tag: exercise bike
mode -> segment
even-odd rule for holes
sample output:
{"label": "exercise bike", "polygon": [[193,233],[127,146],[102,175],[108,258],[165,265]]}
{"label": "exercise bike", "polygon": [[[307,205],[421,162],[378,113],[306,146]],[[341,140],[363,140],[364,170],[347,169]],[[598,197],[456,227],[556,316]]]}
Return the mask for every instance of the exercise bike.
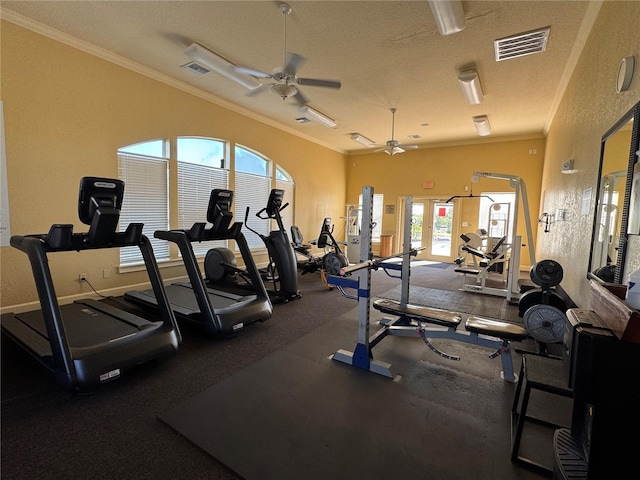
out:
{"label": "exercise bike", "polygon": [[272,300],[286,302],[292,299],[301,297],[298,287],[297,261],[293,247],[289,239],[280,214],[283,209],[287,207],[288,203],[283,204],[284,190],[280,189],[272,189],[270,193],[266,207],[255,213],[257,217],[264,220],[274,219],[279,229],[271,231],[268,235],[264,235],[251,228],[248,223],[250,208],[247,207],[245,215],[245,227],[260,237],[267,248],[269,259],[268,266],[260,271],[265,284],[269,283],[274,287],[269,292]]}

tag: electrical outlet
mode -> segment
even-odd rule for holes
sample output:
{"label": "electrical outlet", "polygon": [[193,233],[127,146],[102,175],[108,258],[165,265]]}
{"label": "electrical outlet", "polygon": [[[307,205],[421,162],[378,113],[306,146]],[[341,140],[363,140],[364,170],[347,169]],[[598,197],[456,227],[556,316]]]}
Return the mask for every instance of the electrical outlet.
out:
{"label": "electrical outlet", "polygon": [[86,274],[84,273],[80,273],[78,276],[78,281],[81,282],[85,281],[86,279]]}

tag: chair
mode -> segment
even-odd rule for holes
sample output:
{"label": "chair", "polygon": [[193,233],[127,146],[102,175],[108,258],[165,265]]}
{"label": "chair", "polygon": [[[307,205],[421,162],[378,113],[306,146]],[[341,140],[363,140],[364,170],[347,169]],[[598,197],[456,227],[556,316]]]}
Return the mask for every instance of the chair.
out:
{"label": "chair", "polygon": [[540,354],[530,354],[524,353],[522,359],[522,364],[513,402],[511,414],[512,420],[511,436],[512,444],[511,457],[512,461],[521,463],[548,474],[552,473],[552,469],[540,463],[520,455],[519,451],[524,427],[527,420],[543,425],[554,427],[560,427],[564,426],[545,419],[528,414],[527,410],[531,391],[535,389],[564,397],[573,398],[573,392],[567,385],[564,377],[561,360]]}
{"label": "chair", "polygon": [[293,225],[290,227],[291,233],[291,243],[295,253],[305,258],[302,260],[298,259],[297,264],[298,269],[303,273],[301,274],[312,273],[321,268],[322,264],[321,258],[314,256],[311,252],[311,246],[318,243],[314,241],[309,244],[305,244],[303,238],[302,234],[298,226]]}

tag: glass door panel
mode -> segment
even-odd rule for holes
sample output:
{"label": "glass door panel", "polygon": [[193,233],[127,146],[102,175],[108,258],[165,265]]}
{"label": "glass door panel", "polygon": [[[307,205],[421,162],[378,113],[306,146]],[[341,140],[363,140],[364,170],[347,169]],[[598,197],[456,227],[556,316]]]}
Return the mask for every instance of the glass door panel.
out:
{"label": "glass door panel", "polygon": [[434,202],[431,214],[431,234],[430,249],[428,257],[432,259],[438,259],[441,261],[448,261],[452,256],[452,240],[453,222],[454,204],[448,203]]}

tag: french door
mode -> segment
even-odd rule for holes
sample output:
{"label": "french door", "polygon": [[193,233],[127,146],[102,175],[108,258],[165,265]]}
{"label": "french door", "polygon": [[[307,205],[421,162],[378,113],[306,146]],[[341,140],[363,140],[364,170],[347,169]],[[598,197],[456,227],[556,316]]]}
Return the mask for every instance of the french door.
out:
{"label": "french door", "polygon": [[[455,218],[455,203],[445,203],[440,199],[433,199],[422,197],[413,198],[411,233],[411,242],[412,248],[425,247],[418,253],[417,258],[430,261],[451,262],[458,256],[457,232]],[[403,219],[401,219],[398,231],[402,232]],[[400,238],[400,246],[403,240]],[[404,212],[404,208],[400,211]]]}

